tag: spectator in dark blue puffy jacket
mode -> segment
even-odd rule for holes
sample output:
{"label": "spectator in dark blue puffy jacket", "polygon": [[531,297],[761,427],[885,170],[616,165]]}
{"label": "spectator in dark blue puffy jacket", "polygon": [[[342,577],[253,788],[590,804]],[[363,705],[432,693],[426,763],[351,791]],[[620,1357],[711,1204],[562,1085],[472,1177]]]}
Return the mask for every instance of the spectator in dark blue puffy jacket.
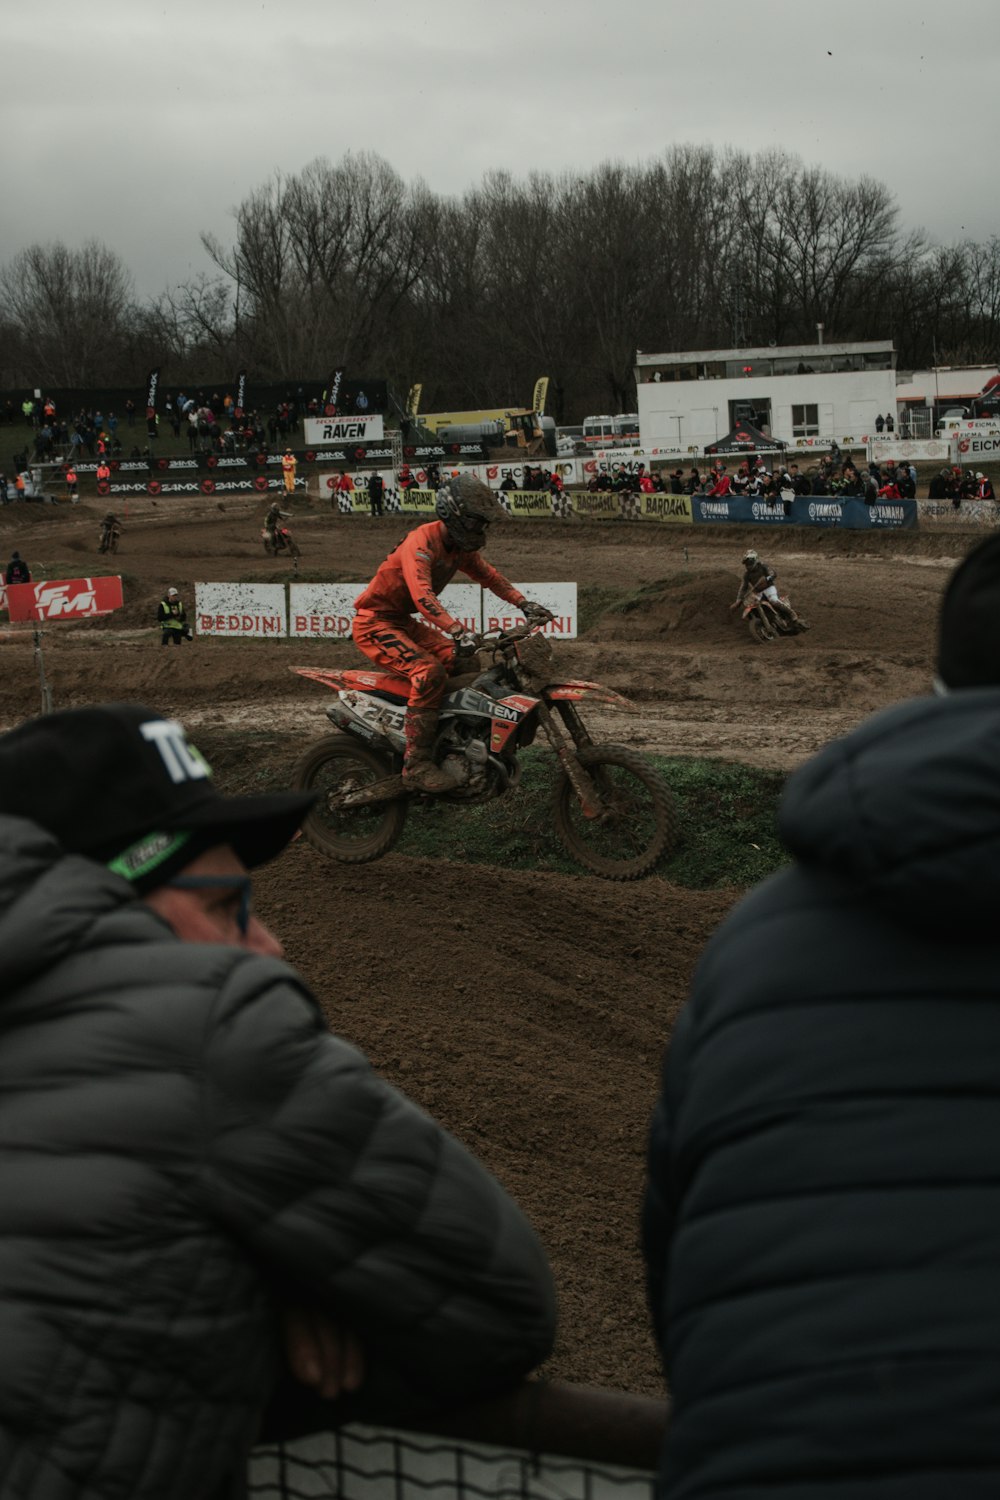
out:
{"label": "spectator in dark blue puffy jacket", "polygon": [[976,549],[953,576],[942,606],[938,658],[940,696],[915,699],[875,716],[792,775],[781,805],[780,830],[794,862],[742,901],[706,949],[670,1044],[651,1136],[644,1230],[650,1304],[673,1404],[663,1455],[662,1492],[672,1500],[971,1500],[1000,1491],[1000,1172],[1000,934],[1000,535]]}

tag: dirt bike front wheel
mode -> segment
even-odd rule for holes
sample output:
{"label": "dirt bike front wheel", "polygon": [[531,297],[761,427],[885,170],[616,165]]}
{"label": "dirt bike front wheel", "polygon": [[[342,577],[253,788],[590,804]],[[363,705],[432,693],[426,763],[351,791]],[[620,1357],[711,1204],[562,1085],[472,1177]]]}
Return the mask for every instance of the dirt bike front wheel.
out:
{"label": "dirt bike front wheel", "polygon": [[617,745],[580,746],[577,756],[590,775],[600,800],[601,810],[596,817],[586,817],[568,777],[564,772],[555,789],[553,812],[557,834],[570,855],[592,873],[613,880],[633,880],[645,876],[676,843],[679,831],[676,803],[662,775],[642,755]]}
{"label": "dirt bike front wheel", "polygon": [[295,789],[314,790],[319,794],[303,825],[303,832],[310,843],[328,857],[342,863],[359,864],[373,861],[385,855],[397,841],[405,823],[408,805],[405,797],[364,807],[338,808],[332,804],[337,796],[383,779],[392,774],[392,767],[386,759],[342,734],[334,734],[321,739],[296,762],[291,784]]}
{"label": "dirt bike front wheel", "polygon": [[775,629],[757,614],[750,614],[748,621],[748,626],[751,637],[758,643],[768,643],[775,639],[777,633]]}
{"label": "dirt bike front wheel", "polygon": [[297,561],[301,555],[301,550],[298,544],[293,540],[289,540],[287,546],[290,556]]}

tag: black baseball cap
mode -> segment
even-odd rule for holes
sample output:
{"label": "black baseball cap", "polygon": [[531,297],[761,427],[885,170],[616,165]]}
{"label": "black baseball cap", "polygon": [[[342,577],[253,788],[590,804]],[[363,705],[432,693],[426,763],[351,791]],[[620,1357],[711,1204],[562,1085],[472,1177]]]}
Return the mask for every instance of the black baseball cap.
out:
{"label": "black baseball cap", "polygon": [[141,891],[156,888],[212,845],[228,844],[249,869],[275,858],[294,835],[315,799],[315,793],[283,793],[244,797],[224,797],[215,789],[209,764],[188,739],[181,724],[137,703],[117,703],[56,712],[30,721],[0,737],[0,812],[27,817],[53,834],[66,850],[106,864]]}

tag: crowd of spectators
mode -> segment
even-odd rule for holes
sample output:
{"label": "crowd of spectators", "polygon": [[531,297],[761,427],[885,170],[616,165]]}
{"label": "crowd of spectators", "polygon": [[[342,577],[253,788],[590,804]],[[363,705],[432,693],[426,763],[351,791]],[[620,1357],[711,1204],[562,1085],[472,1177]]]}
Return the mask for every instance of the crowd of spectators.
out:
{"label": "crowd of spectators", "polygon": [[953,508],[959,510],[964,500],[995,500],[995,490],[991,479],[981,471],[964,470],[959,466],[943,468],[931,479],[927,497],[932,500],[950,500]]}
{"label": "crowd of spectators", "polygon": [[704,470],[696,464],[687,469],[648,471],[641,461],[634,469],[601,470],[592,476],[587,487],[593,492],[639,493],[646,492],[721,498],[728,496],[758,498],[785,504],[800,496],[831,496],[837,498],[859,498],[873,504],[880,499],[916,498],[917,472],[912,462],[856,464],[852,455],[832,452],[802,468],[794,461],[779,460],[770,467],[763,456],[749,457],[733,465],[719,458]]}

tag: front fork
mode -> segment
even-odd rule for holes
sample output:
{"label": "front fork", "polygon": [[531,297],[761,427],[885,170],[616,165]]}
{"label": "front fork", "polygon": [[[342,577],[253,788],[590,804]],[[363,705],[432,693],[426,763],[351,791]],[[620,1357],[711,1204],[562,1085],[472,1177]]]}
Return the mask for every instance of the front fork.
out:
{"label": "front fork", "polygon": [[579,760],[576,749],[593,744],[575,708],[568,704],[561,703],[558,708],[566,729],[558,722],[549,705],[543,702],[538,707],[539,721],[580,802],[583,815],[590,820],[599,817],[603,809],[592,778]]}

